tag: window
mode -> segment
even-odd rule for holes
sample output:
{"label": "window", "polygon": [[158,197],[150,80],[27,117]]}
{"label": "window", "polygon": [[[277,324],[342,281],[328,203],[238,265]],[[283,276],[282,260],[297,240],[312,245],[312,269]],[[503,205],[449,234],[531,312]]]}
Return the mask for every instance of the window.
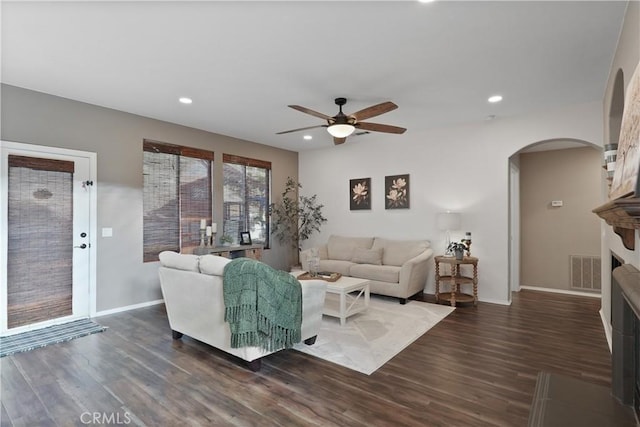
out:
{"label": "window", "polygon": [[143,146],[144,161],[143,170],[144,179],[143,190],[143,235],[144,261],[157,261],[159,253],[166,250],[178,251],[190,254],[200,241],[200,220],[204,219],[210,224],[212,219],[212,174],[213,152],[144,140]]}
{"label": "window", "polygon": [[235,242],[239,242],[241,232],[250,232],[252,243],[263,244],[265,248],[269,246],[269,229],[268,212],[270,201],[270,185],[271,163],[269,162],[224,154],[223,159],[224,191],[223,202],[224,202],[223,233],[232,237]]}

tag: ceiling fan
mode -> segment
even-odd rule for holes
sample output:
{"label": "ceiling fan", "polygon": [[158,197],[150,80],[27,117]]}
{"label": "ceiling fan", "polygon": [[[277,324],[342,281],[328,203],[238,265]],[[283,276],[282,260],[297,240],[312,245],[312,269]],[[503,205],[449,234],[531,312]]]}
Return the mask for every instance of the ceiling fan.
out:
{"label": "ceiling fan", "polygon": [[339,113],[332,117],[298,105],[289,105],[289,107],[304,113],[326,120],[326,124],[307,127],[278,132],[277,134],[283,134],[321,127],[326,127],[328,131],[332,136],[336,145],[342,144],[346,141],[346,137],[350,135],[357,129],[367,131],[383,132],[388,133],[401,134],[405,132],[405,128],[383,124],[364,122],[360,120],[368,119],[394,110],[399,107],[392,102],[385,102],[365,108],[355,113],[347,115],[343,113],[342,106],[346,104],[346,98],[335,98],[335,104],[339,106]]}

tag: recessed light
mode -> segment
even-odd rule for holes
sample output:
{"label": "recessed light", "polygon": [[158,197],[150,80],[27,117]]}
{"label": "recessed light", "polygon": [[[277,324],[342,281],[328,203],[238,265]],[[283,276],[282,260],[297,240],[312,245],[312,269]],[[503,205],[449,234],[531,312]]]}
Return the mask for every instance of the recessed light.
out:
{"label": "recessed light", "polygon": [[488,98],[488,102],[492,103],[496,103],[502,101],[503,97],[500,95],[495,95]]}
{"label": "recessed light", "polygon": [[430,3],[434,1],[435,0],[417,0],[421,3]]}
{"label": "recessed light", "polygon": [[191,98],[185,97],[181,97],[180,99],[179,97],[179,102],[185,104],[191,104],[193,102]]}
{"label": "recessed light", "polygon": [[310,135],[305,135],[302,137],[306,140],[311,140],[312,138],[312,136]]}

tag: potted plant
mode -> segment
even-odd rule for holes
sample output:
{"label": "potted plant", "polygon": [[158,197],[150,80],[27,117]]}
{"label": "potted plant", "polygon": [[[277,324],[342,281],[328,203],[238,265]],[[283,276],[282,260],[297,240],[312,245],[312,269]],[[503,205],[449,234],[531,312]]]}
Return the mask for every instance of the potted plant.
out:
{"label": "potted plant", "polygon": [[233,242],[233,238],[229,235],[225,234],[220,237],[220,242],[222,245],[223,246],[230,246]]}
{"label": "potted plant", "polygon": [[464,255],[464,251],[468,250],[468,248],[466,244],[462,242],[452,242],[448,245],[447,249],[447,253],[454,253],[457,260],[462,260]]}
{"label": "potted plant", "polygon": [[270,205],[270,212],[272,216],[272,234],[276,236],[280,242],[290,245],[292,249],[296,249],[296,261],[304,241],[310,238],[313,233],[319,231],[322,224],[328,220],[322,215],[323,205],[318,203],[317,199],[317,195],[309,196],[298,195],[298,190],[303,186],[289,176],[286,182],[284,191],[281,195],[281,200]]}

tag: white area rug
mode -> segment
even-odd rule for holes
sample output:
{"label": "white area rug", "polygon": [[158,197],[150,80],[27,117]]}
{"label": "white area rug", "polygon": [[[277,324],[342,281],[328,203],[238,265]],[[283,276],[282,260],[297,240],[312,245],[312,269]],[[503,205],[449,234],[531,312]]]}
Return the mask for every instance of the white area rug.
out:
{"label": "white area rug", "polygon": [[345,326],[341,326],[338,318],[323,316],[322,325],[315,344],[309,347],[303,343],[297,344],[294,349],[369,375],[374,372],[453,311],[453,307],[414,301],[410,301],[405,305],[399,304],[398,300],[383,298],[372,295],[369,309],[365,312],[353,315],[347,319]]}

